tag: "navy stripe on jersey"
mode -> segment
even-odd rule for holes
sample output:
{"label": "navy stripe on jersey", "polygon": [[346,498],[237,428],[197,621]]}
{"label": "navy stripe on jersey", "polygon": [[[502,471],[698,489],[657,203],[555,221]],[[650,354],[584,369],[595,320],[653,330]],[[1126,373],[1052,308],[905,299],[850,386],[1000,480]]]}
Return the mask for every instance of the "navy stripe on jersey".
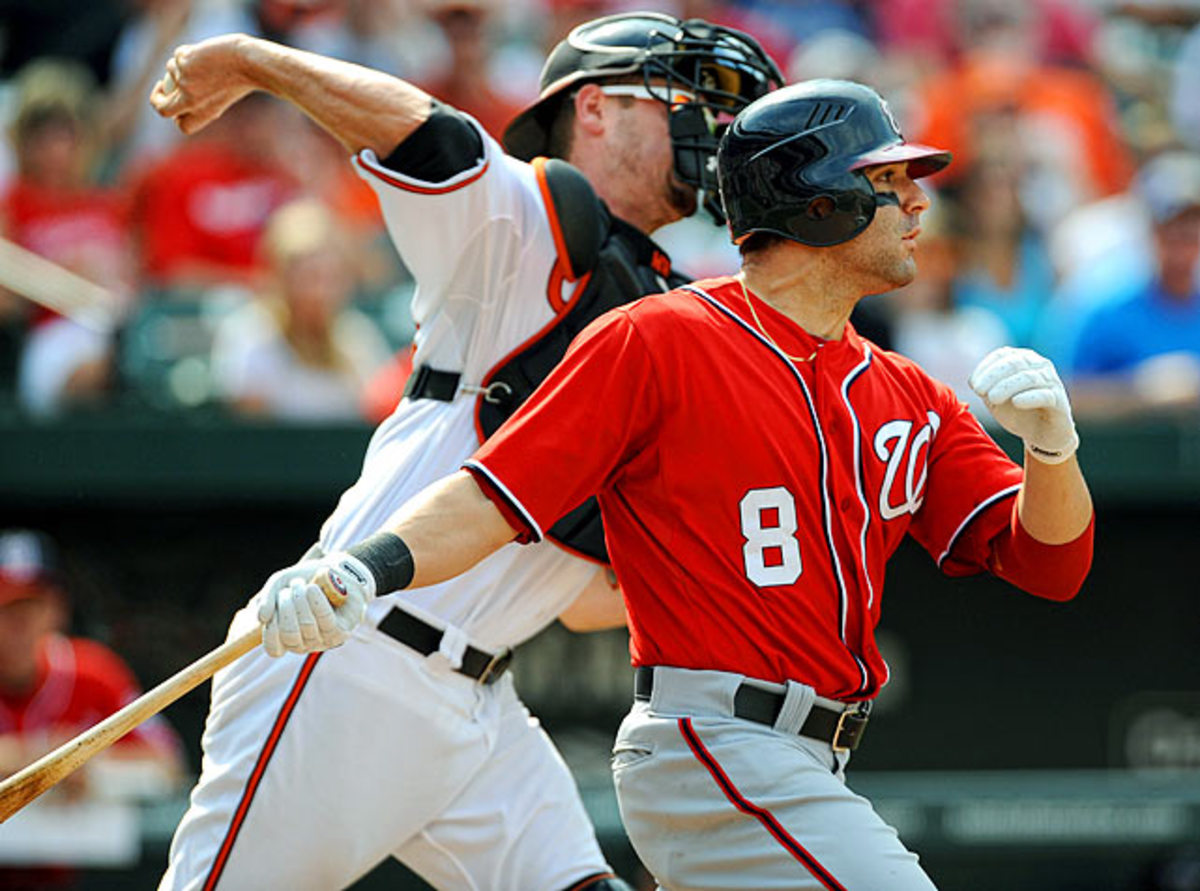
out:
{"label": "navy stripe on jersey", "polygon": [[1005,498],[1015,495],[1019,490],[1021,484],[1015,484],[1001,490],[982,502],[974,508],[956,529],[942,554],[937,559],[937,564],[939,568],[951,552],[957,541],[970,523],[985,510]]}
{"label": "navy stripe on jersey", "polygon": [[678,723],[681,733],[694,755],[701,763],[733,806],[741,812],[753,817],[828,891],[846,891],[843,885],[793,836],[784,828],[770,811],[755,804],[744,797],[722,768],[716,759],[700,740],[689,718],[679,718]]}
{"label": "navy stripe on jersey", "polygon": [[[868,344],[864,344],[865,355],[863,360],[851,370],[842,383],[841,393],[853,426],[853,458],[855,477],[856,492],[863,510],[863,521],[860,533],[860,556],[863,578],[867,587],[867,601],[865,607],[867,614],[863,617],[864,627],[870,627],[869,613],[874,601],[874,591],[867,559],[867,536],[871,518],[871,512],[864,490],[865,469],[863,463],[862,429],[849,397],[849,388],[873,363],[873,353]],[[860,657],[855,653],[855,659],[859,662],[865,681],[857,692],[861,694],[873,693],[876,685],[869,683],[869,675]],[[843,616],[843,640],[845,640],[845,616]]]}
{"label": "navy stripe on jersey", "polygon": [[862,428],[849,397],[849,388],[873,362],[873,353],[869,345],[864,344],[865,354],[864,360],[852,370],[843,382],[842,395],[852,422],[855,433],[854,440],[854,462],[856,473],[856,490],[864,512],[864,520],[860,535],[860,550],[863,566],[863,574],[868,587],[867,609],[873,606],[874,592],[866,558],[866,540],[871,517],[871,512],[863,487],[863,481],[865,477],[864,452],[862,445]]}
{"label": "navy stripe on jersey", "polygon": [[829,459],[827,445],[814,402],[804,379],[789,358],[762,334],[710,295],[694,285],[685,285],[681,290],[689,291],[708,303],[734,321],[780,359],[800,385],[813,424],[820,453],[822,508],[822,519],[826,543],[835,573],[839,591],[839,613],[843,618],[843,624],[839,630],[841,641],[854,660],[860,671],[860,690],[867,686],[869,678],[865,665],[846,641],[844,620],[849,596],[840,559],[833,534],[832,523],[833,511],[828,487]]}
{"label": "navy stripe on jersey", "polygon": [[482,464],[473,460],[467,460],[462,466],[485,477],[497,493],[502,496],[515,513],[523,520],[529,530],[534,536],[534,541],[542,541],[544,537],[543,531],[531,514],[509,489],[493,474]]}

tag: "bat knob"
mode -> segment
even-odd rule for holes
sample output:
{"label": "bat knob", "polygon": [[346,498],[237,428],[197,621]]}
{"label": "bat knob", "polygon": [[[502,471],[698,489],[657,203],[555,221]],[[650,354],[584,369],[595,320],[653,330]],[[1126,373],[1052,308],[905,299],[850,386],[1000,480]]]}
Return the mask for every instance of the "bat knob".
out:
{"label": "bat knob", "polygon": [[332,607],[336,609],[345,603],[348,597],[344,581],[336,570],[328,568],[323,568],[317,572],[313,579],[313,584],[317,585],[325,595]]}

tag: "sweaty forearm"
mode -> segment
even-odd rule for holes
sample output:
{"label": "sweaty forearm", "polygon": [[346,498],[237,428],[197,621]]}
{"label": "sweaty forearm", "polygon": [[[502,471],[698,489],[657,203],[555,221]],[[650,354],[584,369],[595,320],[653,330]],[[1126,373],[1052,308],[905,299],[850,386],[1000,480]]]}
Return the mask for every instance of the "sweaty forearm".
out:
{"label": "sweaty forearm", "polygon": [[419,587],[447,580],[461,574],[514,538],[516,533],[493,503],[482,492],[472,476],[464,471],[460,471],[429,486],[400,508],[387,525],[388,530],[401,538],[411,552],[414,574],[410,587]]}
{"label": "sweaty forearm", "polygon": [[429,116],[430,95],[410,83],[379,71],[253,38],[245,38],[239,45],[239,55],[246,74],[259,88],[297,106],[352,153],[370,148],[382,157],[389,154]]}

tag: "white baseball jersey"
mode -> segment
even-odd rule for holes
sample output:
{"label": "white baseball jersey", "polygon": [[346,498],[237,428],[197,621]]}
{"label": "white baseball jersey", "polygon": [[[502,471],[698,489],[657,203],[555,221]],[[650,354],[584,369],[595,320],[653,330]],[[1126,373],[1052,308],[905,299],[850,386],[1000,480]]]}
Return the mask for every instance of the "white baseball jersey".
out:
{"label": "white baseball jersey", "polygon": [[[496,143],[486,138],[484,156],[477,167],[434,189],[382,167],[372,152],[366,150],[356,158],[357,169],[378,195],[390,235],[417,282],[412,314],[418,325],[414,365],[461,372],[463,383],[477,386],[494,366],[552,322],[568,294],[548,293],[561,279],[553,275],[558,259],[535,168],[505,155]],[[381,528],[396,508],[427,485],[457,470],[481,442],[474,423],[477,395],[462,394],[452,402],[405,399],[373,435],[359,480],[347,491],[321,531],[321,544],[327,552],[347,546]],[[463,629],[481,647],[492,650],[521,643],[543,628],[578,595],[597,567],[547,542],[529,549],[510,544],[466,573],[442,584],[404,593],[404,602]],[[375,601],[367,620],[374,625],[391,607],[396,595]]]}
{"label": "white baseball jersey", "polygon": [[[522,704],[507,673],[488,687],[452,670],[452,651],[465,641],[492,653],[524,641],[553,620],[599,570],[549,543],[530,548],[511,544],[452,582],[404,594],[404,609],[446,630],[440,651],[426,657],[375,628],[399,598],[382,596],[347,645],[323,653],[272,659],[259,648],[214,677],[201,776],[174,839],[160,889],[337,888],[349,885],[385,857],[397,857],[437,888],[489,891],[557,891],[609,872],[572,778],[554,746]],[[491,368],[550,324],[572,303],[539,182],[540,167],[513,160],[484,134],[482,160],[443,182],[421,182],[387,168],[368,150],[354,159],[358,171],[377,191],[392,238],[418,283],[413,310],[419,325],[415,363],[462,374],[463,385],[478,385]],[[478,445],[475,395],[466,392],[450,402],[406,398],[374,434],[358,481],[346,491],[320,533],[326,553],[346,546],[381,528],[395,509],[424,487],[457,469]],[[244,633],[258,622],[253,604],[236,615],[230,634]]]}

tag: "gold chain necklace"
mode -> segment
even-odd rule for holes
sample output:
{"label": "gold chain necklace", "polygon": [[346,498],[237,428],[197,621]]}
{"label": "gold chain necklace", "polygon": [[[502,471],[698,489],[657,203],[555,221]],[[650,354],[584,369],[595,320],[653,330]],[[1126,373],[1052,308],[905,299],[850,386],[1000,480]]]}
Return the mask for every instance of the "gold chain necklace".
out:
{"label": "gold chain necklace", "polygon": [[747,290],[743,276],[737,276],[745,300],[758,330],[780,353],[793,362],[809,362],[816,358],[818,350],[814,350],[808,357],[796,357],[786,353],[766,330],[758,316]]}

